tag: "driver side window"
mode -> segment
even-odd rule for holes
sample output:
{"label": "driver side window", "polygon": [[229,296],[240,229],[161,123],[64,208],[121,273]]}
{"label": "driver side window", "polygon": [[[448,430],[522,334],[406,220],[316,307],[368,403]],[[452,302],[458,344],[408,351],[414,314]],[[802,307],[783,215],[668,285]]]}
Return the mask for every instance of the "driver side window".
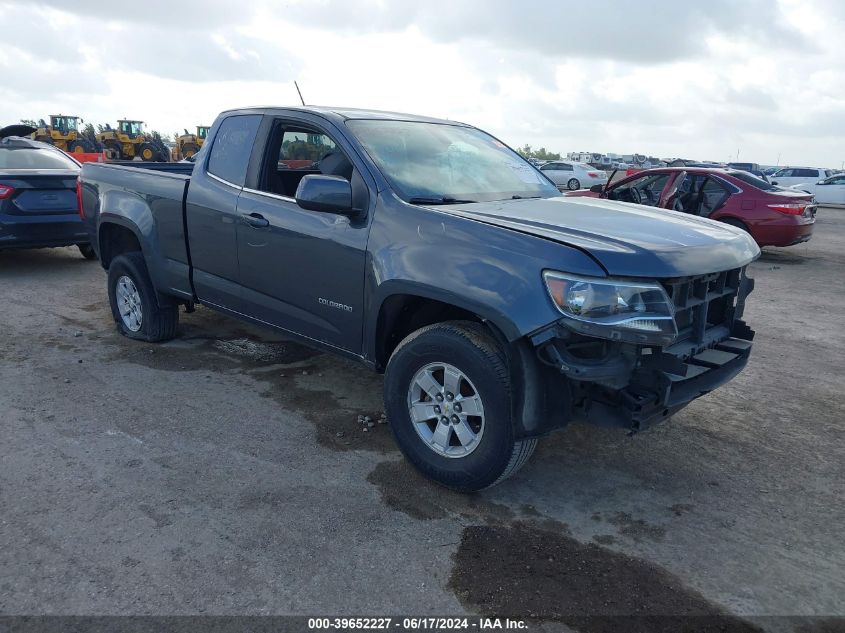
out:
{"label": "driver side window", "polygon": [[319,130],[297,123],[281,121],[276,121],[268,146],[258,190],[291,198],[295,197],[298,186],[303,177],[310,174],[339,176],[351,181],[354,169],[352,164],[331,137]]}

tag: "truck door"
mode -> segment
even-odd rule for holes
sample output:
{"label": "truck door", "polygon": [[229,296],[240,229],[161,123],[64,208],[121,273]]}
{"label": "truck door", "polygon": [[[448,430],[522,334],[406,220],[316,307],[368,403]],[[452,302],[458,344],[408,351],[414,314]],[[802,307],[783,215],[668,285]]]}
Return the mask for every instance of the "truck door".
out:
{"label": "truck door", "polygon": [[201,302],[239,312],[241,311],[236,230],[238,217],[237,202],[243,187],[258,128],[262,118],[261,114],[232,115],[223,119],[213,137],[212,146],[200,157],[192,175],[186,202],[186,220],[191,259],[194,291]]}
{"label": "truck door", "polygon": [[332,134],[322,119],[301,114],[289,119],[267,117],[258,137],[265,140],[261,167],[254,176],[254,184],[245,188],[239,199],[237,233],[243,312],[252,317],[319,342],[357,354],[361,352],[366,244],[369,226],[369,213],[359,220],[335,213],[310,211],[299,207],[294,198],[299,181],[307,174],[326,174],[344,177],[352,183],[354,204],[364,209],[368,208],[369,194],[365,178],[371,178],[354,151],[338,133]]}

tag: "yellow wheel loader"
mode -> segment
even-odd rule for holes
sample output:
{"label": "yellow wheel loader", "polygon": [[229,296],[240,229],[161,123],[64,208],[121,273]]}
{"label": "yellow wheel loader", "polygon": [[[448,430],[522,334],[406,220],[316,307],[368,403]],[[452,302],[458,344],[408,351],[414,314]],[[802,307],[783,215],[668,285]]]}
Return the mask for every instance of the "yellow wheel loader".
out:
{"label": "yellow wheel loader", "polygon": [[42,119],[32,136],[33,139],[51,144],[68,153],[88,153],[100,151],[99,147],[90,139],[85,137],[80,131],[79,124],[84,122],[80,117],[63,115],[50,115],[50,122],[48,126]]}
{"label": "yellow wheel loader", "polygon": [[170,153],[167,148],[161,140],[145,132],[143,120],[118,120],[117,128],[113,129],[108,124],[97,136],[97,140],[104,146],[108,160],[134,160],[138,158],[144,161],[157,161],[168,162]]}
{"label": "yellow wheel loader", "polygon": [[196,130],[196,134],[190,134],[186,128],[184,135],[179,135],[176,139],[176,145],[173,150],[173,160],[180,160],[191,157],[199,151],[203,144],[211,126],[197,126]]}

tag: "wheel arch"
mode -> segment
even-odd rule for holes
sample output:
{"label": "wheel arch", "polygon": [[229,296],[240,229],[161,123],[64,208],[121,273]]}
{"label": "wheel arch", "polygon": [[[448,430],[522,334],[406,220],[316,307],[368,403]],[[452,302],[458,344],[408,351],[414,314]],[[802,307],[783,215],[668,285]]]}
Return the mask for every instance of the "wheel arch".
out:
{"label": "wheel arch", "polygon": [[139,230],[129,222],[118,216],[110,216],[100,222],[98,230],[98,247],[100,259],[103,268],[108,269],[111,262],[114,258],[127,252],[137,251],[143,253],[143,249]]}
{"label": "wheel arch", "polygon": [[503,345],[519,336],[518,327],[503,315],[493,313],[488,309],[445,292],[422,287],[400,289],[382,297],[370,326],[372,334],[366,355],[370,357],[378,370],[383,370],[394,349],[408,334],[424,326],[440,322],[460,320],[473,321],[484,324],[494,337]]}
{"label": "wheel arch", "polygon": [[512,412],[517,437],[536,437],[567,425],[572,418],[572,397],[567,380],[539,363],[533,346],[513,322],[502,315],[490,314],[469,304],[418,288],[412,291],[396,292],[384,297],[378,309],[372,337],[372,358],[377,371],[383,371],[393,351],[406,336],[424,326],[447,321],[465,320],[482,324],[503,351],[510,371],[513,391]]}

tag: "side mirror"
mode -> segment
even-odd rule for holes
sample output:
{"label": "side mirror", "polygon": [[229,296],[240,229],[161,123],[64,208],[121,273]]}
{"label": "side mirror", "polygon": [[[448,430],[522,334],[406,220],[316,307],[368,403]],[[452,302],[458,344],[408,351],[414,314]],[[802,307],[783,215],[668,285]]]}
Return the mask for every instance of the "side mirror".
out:
{"label": "side mirror", "polygon": [[322,212],[328,212],[349,215],[354,215],[352,204],[352,189],[349,181],[339,176],[319,175],[310,174],[302,177],[295,194],[295,199],[298,205],[304,209]]}
{"label": "side mirror", "polygon": [[770,185],[771,184],[774,185],[778,185],[778,182],[776,181],[771,181]]}
{"label": "side mirror", "polygon": [[604,192],[605,185],[598,184],[590,187],[591,192],[600,194]]}
{"label": "side mirror", "polygon": [[821,180],[816,183],[818,185],[822,185],[826,184],[824,180]]}

